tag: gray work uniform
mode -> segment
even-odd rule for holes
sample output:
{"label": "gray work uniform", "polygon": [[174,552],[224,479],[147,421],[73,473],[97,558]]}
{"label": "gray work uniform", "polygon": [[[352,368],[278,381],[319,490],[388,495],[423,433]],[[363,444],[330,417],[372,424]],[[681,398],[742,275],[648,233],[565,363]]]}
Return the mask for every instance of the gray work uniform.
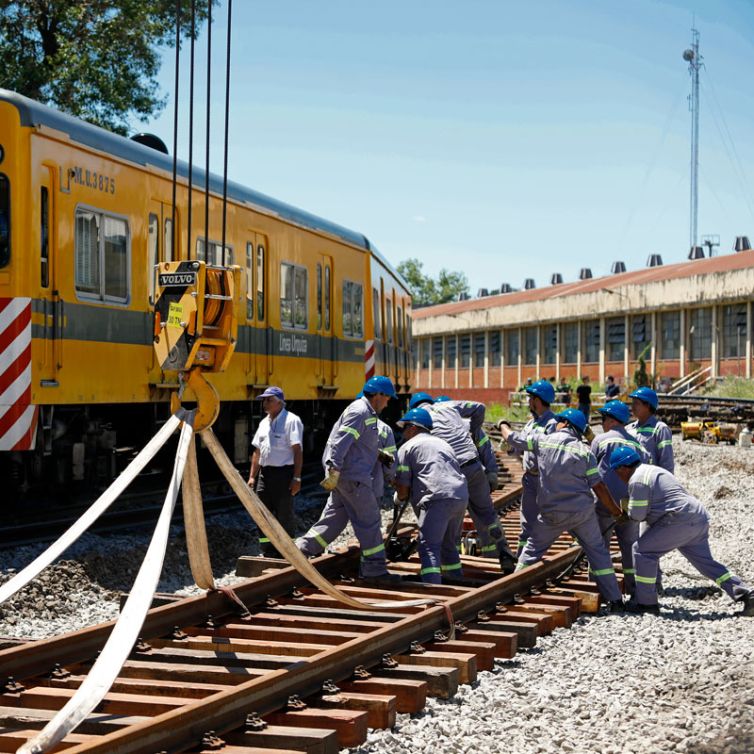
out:
{"label": "gray work uniform", "polygon": [[519,558],[517,569],[537,562],[563,531],[569,531],[576,537],[587,555],[593,576],[603,597],[610,601],[619,601],[621,596],[610,555],[603,541],[594,506],[594,500],[591,488],[601,481],[596,458],[570,427],[546,435],[541,433],[530,435],[527,441],[527,450],[535,454],[538,463],[540,486],[538,498],[539,511],[538,524],[527,541]]}
{"label": "gray work uniform", "polygon": [[352,402],[336,422],[332,429],[326,445],[322,460],[326,470],[330,465],[341,472],[337,487],[331,493],[320,518],[296,544],[303,553],[310,556],[320,554],[342,531],[350,520],[361,547],[360,574],[365,577],[375,577],[387,574],[384,545],[382,537],[380,509],[375,496],[372,476],[377,456],[379,437],[376,413],[366,398],[362,397]]}
{"label": "gray work uniform", "polygon": [[510,448],[518,455],[522,457],[523,468],[520,519],[521,530],[518,543],[517,552],[519,556],[538,521],[539,509],[537,503],[537,497],[539,486],[539,474],[536,455],[528,450],[526,443],[528,437],[539,434],[549,435],[556,430],[557,420],[552,410],[548,409],[540,416],[531,418],[520,432],[514,432],[510,434],[507,442]]}
{"label": "gray work uniform", "polygon": [[[620,426],[596,436],[591,445],[591,450],[598,462],[601,476],[616,503],[628,497],[628,487],[610,467],[610,458],[613,451],[620,447],[629,447],[637,451],[645,463],[649,460],[649,455],[634,436],[629,434],[625,427]],[[621,524],[617,524],[614,529],[621,553],[621,558],[624,580],[624,590],[631,595],[635,593],[635,571],[633,561],[633,545],[639,537],[639,523],[632,521]],[[596,511],[601,531],[606,532],[615,520],[599,501],[596,502]],[[609,548],[612,532],[605,534],[605,544]]]}
{"label": "gray work uniform", "polygon": [[472,434],[476,434],[483,426],[486,410],[485,404],[474,401],[466,401],[452,400],[439,403],[434,405],[450,407],[454,408],[461,417],[469,421],[470,429]]}
{"label": "gray work uniform", "polygon": [[656,466],[641,464],[635,470],[628,484],[629,498],[628,514],[633,520],[648,523],[648,529],[642,533],[633,548],[636,577],[636,599],[641,604],[657,604],[656,582],[659,557],[676,549],[701,573],[712,580],[735,600],[742,600],[752,589],[712,557],[709,542],[709,515],[702,503],[688,493],[671,473]]}
{"label": "gray work uniform", "polygon": [[468,413],[472,426],[479,416],[477,406],[484,405],[472,402],[448,401],[427,407],[433,420],[432,434],[446,441],[451,447],[467,482],[469,511],[477,527],[482,555],[492,557],[504,553],[513,557],[509,550],[499,519],[492,503],[491,495],[485,471],[479,459],[477,449],[468,427],[455,404],[459,404],[460,410]]}
{"label": "gray work uniform", "polygon": [[441,583],[443,574],[457,576],[461,574],[461,564],[457,544],[468,499],[467,483],[449,444],[427,432],[421,432],[402,445],[398,452],[396,483],[410,487],[410,500],[419,523],[419,551],[422,581],[430,583]]}
{"label": "gray work uniform", "polygon": [[672,433],[669,427],[653,414],[643,425],[635,421],[627,425],[626,430],[637,439],[649,454],[653,465],[663,468],[672,474],[674,470],[674,456],[672,444]]}
{"label": "gray work uniform", "polygon": [[381,505],[384,495],[386,482],[389,483],[395,478],[395,460],[397,449],[394,434],[390,426],[378,418],[377,426],[378,428],[378,451],[390,455],[393,459],[393,463],[388,466],[384,464],[378,459],[374,466],[372,475],[374,491],[377,502]]}
{"label": "gray work uniform", "polygon": [[498,468],[497,459],[489,437],[481,428],[472,432],[472,438],[476,446],[479,459],[483,466],[486,474],[498,473]]}

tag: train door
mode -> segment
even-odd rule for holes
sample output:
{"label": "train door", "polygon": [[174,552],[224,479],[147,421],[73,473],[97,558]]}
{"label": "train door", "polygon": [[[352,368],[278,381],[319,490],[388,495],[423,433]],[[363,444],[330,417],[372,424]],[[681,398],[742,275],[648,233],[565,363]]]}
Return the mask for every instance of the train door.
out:
{"label": "train door", "polygon": [[385,294],[385,352],[386,356],[385,363],[385,375],[390,377],[394,382],[396,379],[396,370],[394,336],[393,311],[393,305],[391,297]]}
{"label": "train door", "polygon": [[317,305],[317,315],[321,385],[325,387],[330,387],[334,385],[337,374],[337,357],[336,342],[333,331],[333,261],[331,256],[321,255],[316,267],[315,278]]}
{"label": "train door", "polygon": [[40,384],[44,387],[56,387],[58,383],[58,371],[62,366],[62,332],[64,305],[59,293],[56,247],[57,240],[56,227],[56,197],[55,184],[56,168],[44,165],[41,169],[39,186],[38,249],[38,280],[40,285],[43,322],[43,336],[44,346],[40,372]]}

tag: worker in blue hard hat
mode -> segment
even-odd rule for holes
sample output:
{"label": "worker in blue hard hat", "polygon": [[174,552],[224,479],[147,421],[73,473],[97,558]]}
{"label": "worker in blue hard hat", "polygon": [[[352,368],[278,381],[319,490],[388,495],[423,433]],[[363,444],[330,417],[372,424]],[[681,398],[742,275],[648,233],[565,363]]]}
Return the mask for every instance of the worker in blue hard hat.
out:
{"label": "worker in blue hard hat", "polygon": [[[599,464],[600,474],[615,501],[621,501],[628,497],[627,487],[610,467],[610,459],[614,450],[625,447],[634,449],[645,462],[649,462],[649,455],[635,438],[625,429],[631,417],[628,406],[619,400],[611,400],[598,410],[601,416],[603,432],[595,437],[591,444],[591,449]],[[633,554],[633,545],[639,537],[639,524],[633,521],[626,521],[617,524],[614,529],[620,549],[624,581],[624,592],[633,596],[635,589]],[[598,500],[596,507],[597,516],[601,530],[606,533],[605,544],[609,547],[613,529],[613,516]]]}
{"label": "worker in blue hard hat", "polygon": [[555,431],[557,421],[550,407],[555,399],[555,390],[550,382],[540,379],[525,388],[529,398],[529,407],[532,417],[521,431],[511,431],[508,436],[508,446],[522,458],[523,468],[520,519],[521,529],[518,542],[517,556],[520,555],[537,522],[539,511],[537,500],[539,489],[538,469],[536,455],[528,450],[527,441],[530,436],[541,434],[549,434]]}
{"label": "worker in blue hard hat", "polygon": [[402,428],[404,441],[398,452],[395,482],[399,501],[410,500],[419,524],[419,554],[421,562],[421,580],[430,583],[441,583],[444,577],[457,577],[461,575],[461,564],[457,544],[468,499],[467,485],[452,449],[448,443],[432,434],[433,420],[426,408],[418,407],[409,410],[397,424]]}
{"label": "worker in blue hard hat", "polygon": [[676,549],[702,574],[712,580],[735,601],[743,603],[742,615],[754,616],[754,590],[712,557],[709,542],[709,515],[702,503],[688,493],[671,473],[660,467],[644,463],[635,448],[625,446],[615,449],[610,458],[610,467],[628,487],[627,515],[634,521],[647,523],[648,527],[639,537],[632,549],[636,571],[636,598],[627,605],[629,611],[659,614],[656,586],[657,568],[661,557]]}
{"label": "worker in blue hard hat", "polygon": [[381,530],[381,516],[373,485],[373,470],[379,454],[378,416],[396,394],[393,384],[387,376],[374,376],[364,384],[361,397],[350,403],[331,430],[322,459],[327,474],[320,485],[331,493],[320,518],[296,544],[303,553],[310,556],[320,554],[343,530],[350,520],[361,547],[360,575],[365,579],[390,580],[391,576],[387,571],[384,545]]}
{"label": "worker in blue hard hat", "polygon": [[[540,493],[538,497],[539,513],[537,522],[520,555],[517,566],[520,569],[537,562],[564,531],[572,532],[584,550],[590,563],[591,572],[603,597],[609,604],[610,610],[621,610],[622,599],[609,551],[604,543],[594,507],[593,491],[614,518],[622,516],[620,506],[614,501],[607,487],[600,477],[597,460],[581,439],[588,423],[584,414],[576,409],[569,408],[556,415],[556,429],[550,434],[536,433],[527,438],[527,450],[536,456],[539,472]],[[508,425],[500,425],[504,440],[508,442],[512,431]]]}
{"label": "worker in blue hard hat", "polygon": [[479,554],[484,557],[497,557],[503,573],[510,573],[514,570],[516,560],[509,548],[498,516],[492,502],[490,487],[491,483],[480,460],[478,448],[473,438],[474,433],[482,428],[485,412],[485,405],[474,401],[462,401],[450,400],[437,403],[426,392],[412,397],[413,407],[421,406],[428,410],[433,420],[432,434],[446,441],[452,448],[462,472],[467,479],[469,512],[477,528],[480,543]]}

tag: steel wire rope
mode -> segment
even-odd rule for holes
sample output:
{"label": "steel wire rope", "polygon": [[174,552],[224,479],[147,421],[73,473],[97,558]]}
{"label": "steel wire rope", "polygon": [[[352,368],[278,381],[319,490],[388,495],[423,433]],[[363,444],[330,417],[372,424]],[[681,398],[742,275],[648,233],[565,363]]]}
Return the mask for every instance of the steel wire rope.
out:
{"label": "steel wire rope", "polygon": [[[174,105],[173,128],[173,150],[172,173],[172,196],[171,219],[171,244],[170,255],[171,261],[175,259],[176,235],[175,231],[177,180],[178,123],[179,109],[179,85],[181,33],[181,0],[176,0],[175,7],[176,30],[175,47],[176,45],[175,62]],[[167,248],[162,252],[166,254]]]}
{"label": "steel wire rope", "polygon": [[229,108],[230,86],[231,60],[231,39],[232,17],[232,0],[228,0],[227,29],[226,54],[225,110],[224,137],[223,176],[222,215],[222,231],[221,235],[222,253],[222,259],[223,265],[227,264],[225,247],[226,243],[227,201],[228,144],[229,126]]}
{"label": "steel wire rope", "polygon": [[206,74],[207,78],[206,105],[205,164],[205,197],[204,230],[205,259],[209,264],[209,212],[210,190],[210,137],[211,115],[211,75],[212,63],[211,59],[212,47],[212,6],[213,0],[207,0],[208,10],[207,45],[207,69]]}
{"label": "steel wire rope", "polygon": [[[193,137],[194,115],[194,83],[195,61],[196,15],[196,0],[191,0],[191,20],[190,65],[189,104],[188,171],[188,196],[187,219],[187,259],[191,259],[192,204],[193,174]],[[205,260],[206,258],[206,247],[205,249]]]}

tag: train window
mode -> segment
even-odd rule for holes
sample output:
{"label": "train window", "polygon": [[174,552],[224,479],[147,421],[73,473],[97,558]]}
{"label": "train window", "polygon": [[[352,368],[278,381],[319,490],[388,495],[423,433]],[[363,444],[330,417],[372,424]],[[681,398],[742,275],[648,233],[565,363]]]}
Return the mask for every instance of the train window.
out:
{"label": "train window", "polygon": [[169,262],[173,260],[173,223],[172,219],[166,219],[164,223],[164,242],[163,253],[164,261]]}
{"label": "train window", "polygon": [[129,295],[129,250],[128,225],[125,220],[89,210],[77,209],[75,217],[75,268],[74,277],[76,290],[86,296],[106,301],[126,302]]}
{"label": "train window", "polygon": [[7,266],[10,262],[11,250],[11,234],[10,219],[11,215],[10,196],[10,186],[9,181],[6,175],[0,173],[0,268]]}
{"label": "train window", "polygon": [[41,217],[40,238],[41,286],[45,288],[49,286],[49,195],[48,188],[44,186],[41,189],[41,196],[40,209]]}
{"label": "train window", "polygon": [[283,326],[305,329],[307,325],[308,294],[308,271],[303,267],[287,263],[281,263],[280,284],[280,319]]}
{"label": "train window", "polygon": [[254,289],[253,284],[254,242],[247,242],[246,249],[246,296],[247,320],[253,319],[254,314],[253,299]]}
{"label": "train window", "polygon": [[214,266],[233,265],[233,252],[232,247],[226,246],[224,255],[222,244],[211,240],[206,244],[204,238],[197,238],[196,247],[196,260],[204,261],[209,265]]}
{"label": "train window", "polygon": [[325,266],[325,277],[324,281],[325,289],[324,330],[330,331],[331,323],[331,275],[329,266]]}
{"label": "train window", "polygon": [[403,312],[402,307],[398,306],[397,309],[397,344],[399,348],[403,348]]}
{"label": "train window", "polygon": [[261,321],[265,319],[265,248],[260,244],[257,248],[257,272],[256,279],[257,301],[257,319]]}
{"label": "train window", "polygon": [[410,314],[406,313],[406,346],[408,350],[412,350],[412,319]]}
{"label": "train window", "polygon": [[349,281],[344,281],[343,290],[343,332],[345,336],[356,337],[363,337],[363,288],[361,284]]}
{"label": "train window", "polygon": [[393,339],[394,335],[393,330],[392,303],[390,299],[386,297],[385,304],[385,326],[387,337],[387,343],[393,343]]}
{"label": "train window", "polygon": [[148,221],[148,268],[147,266],[149,300],[150,304],[154,304],[154,289],[155,275],[154,268],[159,262],[159,218],[154,214],[150,214]]}
{"label": "train window", "polygon": [[373,288],[372,294],[373,306],[374,336],[375,339],[380,340],[382,336],[381,319],[381,311],[379,293],[377,288]]}
{"label": "train window", "polygon": [[316,266],[316,296],[317,318],[317,328],[319,331],[322,327],[322,266],[319,262]]}

